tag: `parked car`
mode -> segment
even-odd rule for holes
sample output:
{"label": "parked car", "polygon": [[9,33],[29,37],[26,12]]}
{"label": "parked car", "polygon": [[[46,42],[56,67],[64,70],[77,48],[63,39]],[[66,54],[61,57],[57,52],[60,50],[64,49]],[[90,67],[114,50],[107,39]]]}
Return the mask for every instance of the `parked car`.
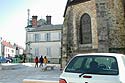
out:
{"label": "parked car", "polygon": [[62,73],[60,76],[60,78],[59,83],[125,83],[125,55],[121,54],[111,53],[89,53],[87,54],[79,54],[73,57],[69,63],[67,64]]}
{"label": "parked car", "polygon": [[3,57],[4,56],[0,56],[0,63],[8,63],[12,62],[12,59]]}

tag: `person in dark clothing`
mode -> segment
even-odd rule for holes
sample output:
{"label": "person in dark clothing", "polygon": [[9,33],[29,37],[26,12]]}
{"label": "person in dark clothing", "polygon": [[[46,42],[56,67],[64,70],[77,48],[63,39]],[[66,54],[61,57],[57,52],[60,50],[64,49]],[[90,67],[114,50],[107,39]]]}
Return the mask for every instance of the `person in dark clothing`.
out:
{"label": "person in dark clothing", "polygon": [[39,60],[37,56],[36,57],[34,61],[35,63],[35,68],[39,66],[38,65]]}
{"label": "person in dark clothing", "polygon": [[26,61],[26,54],[23,53],[23,63],[27,62]]}
{"label": "person in dark clothing", "polygon": [[43,57],[41,56],[39,60],[40,64],[39,67],[41,67],[42,66],[43,68]]}

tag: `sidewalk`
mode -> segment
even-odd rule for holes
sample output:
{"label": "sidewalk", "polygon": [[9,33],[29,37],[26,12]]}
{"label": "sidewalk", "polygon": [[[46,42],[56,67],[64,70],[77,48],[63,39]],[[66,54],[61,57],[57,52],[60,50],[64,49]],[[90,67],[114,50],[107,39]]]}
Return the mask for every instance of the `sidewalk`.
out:
{"label": "sidewalk", "polygon": [[21,67],[21,64],[19,63],[13,63],[15,64],[9,63],[2,63],[1,65],[0,63],[0,68],[1,66],[0,70],[12,70],[13,68],[13,70]]}
{"label": "sidewalk", "polygon": [[[16,69],[17,68],[13,69],[5,70],[0,70],[0,83],[23,83],[23,81],[30,80],[34,81],[34,80],[38,82],[29,82],[31,83],[41,83],[37,81],[41,81],[39,80],[44,81],[46,82],[44,83],[48,83],[47,81],[54,81],[49,83],[51,83],[57,82],[59,79],[59,77],[62,71],[60,71],[60,65],[58,64],[46,64],[49,65],[53,65],[55,66],[54,70],[41,71],[43,70],[40,68],[36,68],[34,67],[34,63],[23,63],[21,64],[15,64],[19,67]],[[28,83],[28,82],[24,82],[27,83]]]}

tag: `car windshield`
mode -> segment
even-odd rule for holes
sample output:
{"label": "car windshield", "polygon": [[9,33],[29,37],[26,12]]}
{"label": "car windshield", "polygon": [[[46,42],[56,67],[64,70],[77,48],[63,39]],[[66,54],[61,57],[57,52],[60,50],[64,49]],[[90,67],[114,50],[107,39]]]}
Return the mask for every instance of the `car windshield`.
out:
{"label": "car windshield", "polygon": [[68,65],[65,70],[65,72],[79,73],[88,74],[93,74],[108,75],[117,75],[119,74],[118,69],[118,65],[115,57],[109,56],[96,56],[92,55],[90,56],[77,56],[72,59]]}

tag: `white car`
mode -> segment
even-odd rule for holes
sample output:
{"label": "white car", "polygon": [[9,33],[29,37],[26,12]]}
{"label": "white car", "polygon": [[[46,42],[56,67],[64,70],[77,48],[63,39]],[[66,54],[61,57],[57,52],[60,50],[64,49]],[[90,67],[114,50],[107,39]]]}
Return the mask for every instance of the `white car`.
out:
{"label": "white car", "polygon": [[60,76],[60,78],[59,83],[125,83],[125,55],[121,54],[111,53],[89,53],[87,54],[79,54],[73,57],[69,63],[67,64],[62,73]]}

